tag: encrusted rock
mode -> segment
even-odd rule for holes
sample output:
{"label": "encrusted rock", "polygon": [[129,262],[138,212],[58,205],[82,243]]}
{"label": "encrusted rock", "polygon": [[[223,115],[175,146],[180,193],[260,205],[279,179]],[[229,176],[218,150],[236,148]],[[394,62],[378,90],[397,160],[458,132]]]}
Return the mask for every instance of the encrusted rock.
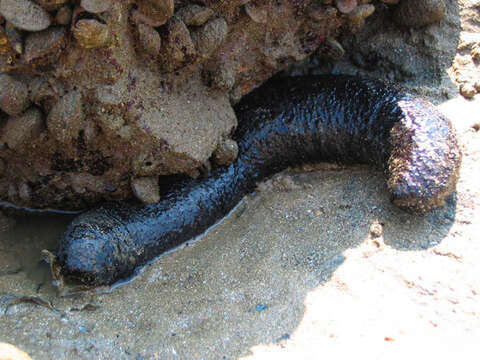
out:
{"label": "encrusted rock", "polygon": [[216,164],[221,165],[228,165],[232,163],[236,159],[238,155],[238,144],[234,140],[230,139],[226,139],[219,144],[213,155],[213,158]]}
{"label": "encrusted rock", "polygon": [[101,13],[107,11],[111,8],[112,5],[114,0],[81,0],[80,4],[82,8],[91,13]]}
{"label": "encrusted rock", "polygon": [[46,10],[39,5],[29,0],[0,0],[0,14],[8,21],[18,28],[27,31],[40,31],[49,27],[51,23],[50,16]]}
{"label": "encrusted rock", "polygon": [[160,199],[158,180],[158,177],[141,177],[139,178],[135,178],[131,180],[131,187],[134,195],[141,201],[146,204],[157,203]]}
{"label": "encrusted rock", "polygon": [[30,102],[28,95],[28,89],[25,83],[14,79],[14,78],[6,74],[0,74],[0,109],[6,113],[13,116],[17,115],[23,112],[29,106]]}
{"label": "encrusted rock", "polygon": [[393,18],[399,25],[409,27],[419,27],[428,25],[436,22],[444,18],[446,9],[445,0],[402,0],[395,10]]}
{"label": "encrusted rock", "polygon": [[186,25],[191,26],[200,26],[205,23],[213,16],[214,12],[211,8],[206,7],[195,4],[190,4],[185,6],[177,11],[176,16],[180,18]]}
{"label": "encrusted rock", "polygon": [[159,55],[161,48],[161,39],[159,33],[155,29],[148,25],[140,23],[137,27],[138,36],[139,44],[144,51],[150,55],[155,58]]}
{"label": "encrusted rock", "polygon": [[85,115],[84,114],[82,96],[78,91],[71,91],[61,98],[54,106],[48,115],[47,120],[47,127],[50,135],[62,144],[68,144],[77,137],[84,124],[83,123]]}
{"label": "encrusted rock", "polygon": [[199,55],[204,58],[209,58],[214,51],[222,44],[226,37],[228,32],[228,26],[224,18],[218,18],[210,21],[198,30],[192,33],[192,39]]}
{"label": "encrusted rock", "polygon": [[43,31],[29,34],[25,41],[25,46],[24,59],[26,63],[33,66],[44,65],[57,61],[60,54],[64,50],[66,39],[66,32],[64,27],[60,26],[55,26]]}
{"label": "encrusted rock", "polygon": [[32,102],[41,108],[47,113],[48,113],[57,102],[62,94],[58,92],[64,89],[58,89],[58,87],[54,89],[50,83],[46,80],[40,77],[39,77],[32,80],[29,84],[30,98]]}
{"label": "encrusted rock", "polygon": [[76,22],[72,30],[73,35],[81,47],[88,49],[108,46],[111,42],[112,39],[110,31],[107,25],[95,19],[82,19]]}
{"label": "encrusted rock", "polygon": [[9,118],[2,131],[1,142],[9,148],[14,150],[18,150],[27,145],[31,141],[37,138],[45,128],[42,112],[37,107],[31,107],[23,114],[19,116]]}

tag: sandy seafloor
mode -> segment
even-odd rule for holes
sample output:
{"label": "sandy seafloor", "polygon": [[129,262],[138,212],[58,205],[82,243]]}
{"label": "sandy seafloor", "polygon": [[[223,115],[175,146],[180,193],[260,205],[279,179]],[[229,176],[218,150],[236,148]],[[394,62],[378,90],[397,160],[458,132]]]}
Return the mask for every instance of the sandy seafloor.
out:
{"label": "sandy seafloor", "polygon": [[[455,122],[464,155],[457,192],[449,198],[445,207],[425,216],[410,215],[391,205],[382,174],[367,167],[325,168],[309,172],[286,172],[243,201],[233,214],[195,244],[167,255],[148,267],[135,280],[108,293],[91,293],[60,298],[51,284],[47,266],[40,261],[40,249],[55,249],[55,238],[69,219],[50,217],[19,219],[14,230],[0,234],[0,341],[11,343],[30,354],[33,359],[304,359],[317,359],[324,356],[393,359],[409,357],[476,359],[480,351],[480,130],[480,98],[470,101],[459,97],[438,106]],[[15,303],[22,296],[31,296],[51,304],[51,308],[30,302]],[[380,224],[384,235],[375,239],[370,232],[371,224]]]}

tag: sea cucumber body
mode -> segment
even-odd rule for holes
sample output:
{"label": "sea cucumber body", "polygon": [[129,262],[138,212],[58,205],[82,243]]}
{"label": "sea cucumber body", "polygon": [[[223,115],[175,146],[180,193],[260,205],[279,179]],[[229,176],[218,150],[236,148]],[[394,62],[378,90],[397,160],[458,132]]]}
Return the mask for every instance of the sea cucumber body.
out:
{"label": "sea cucumber body", "polygon": [[425,100],[378,81],[361,79],[355,77],[326,75],[327,76],[278,79],[267,83],[243,98],[235,109],[240,123],[234,137],[239,146],[239,158],[229,166],[218,168],[206,179],[184,181],[171,189],[158,204],[146,205],[108,204],[80,215],[71,223],[60,240],[58,258],[63,274],[93,285],[110,284],[131,274],[139,267],[166,251],[200,234],[228,213],[245,195],[253,190],[257,182],[289,166],[322,160],[344,163],[367,163],[384,169],[394,204],[414,212],[425,212],[443,204],[445,197],[454,190],[461,160],[461,154],[450,122]]}

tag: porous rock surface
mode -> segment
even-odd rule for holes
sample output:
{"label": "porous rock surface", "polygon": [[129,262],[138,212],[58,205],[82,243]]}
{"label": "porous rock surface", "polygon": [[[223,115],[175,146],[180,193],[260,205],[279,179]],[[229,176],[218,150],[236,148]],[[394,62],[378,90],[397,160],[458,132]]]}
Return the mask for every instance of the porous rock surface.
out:
{"label": "porous rock surface", "polygon": [[321,53],[344,54],[333,39],[339,35],[355,33],[364,26],[366,18],[374,14],[378,7],[396,10],[398,1],[360,1],[356,2],[321,0],[252,1],[238,0],[232,1],[210,0],[201,1],[145,0],[111,1],[39,1],[23,0],[25,12],[9,0],[0,0],[0,76],[16,86],[0,86],[0,159],[4,165],[0,177],[0,199],[29,207],[84,208],[102,200],[129,198],[133,196],[132,181],[137,178],[183,173],[191,175],[208,166],[212,153],[231,136],[236,126],[236,118],[231,105],[274,74],[305,58],[319,48]]}

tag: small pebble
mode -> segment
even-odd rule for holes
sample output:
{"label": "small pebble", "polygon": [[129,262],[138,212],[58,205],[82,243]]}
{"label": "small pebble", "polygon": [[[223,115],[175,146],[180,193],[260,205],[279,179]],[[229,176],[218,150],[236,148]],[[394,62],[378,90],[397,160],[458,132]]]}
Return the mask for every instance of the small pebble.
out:
{"label": "small pebble", "polygon": [[85,114],[84,116],[82,96],[80,92],[76,91],[71,91],[61,98],[53,107],[47,117],[47,127],[51,136],[61,143],[65,144],[69,144],[72,140],[77,138],[80,131],[84,125]]}
{"label": "small pebble", "polygon": [[94,14],[105,12],[109,10],[113,4],[113,0],[81,0],[80,4],[82,8],[91,13],[96,13]]}
{"label": "small pebble", "polygon": [[422,27],[439,21],[444,18],[446,10],[445,0],[403,0],[394,10],[393,18],[396,23],[402,26],[409,27]]}
{"label": "small pebble", "polygon": [[135,197],[144,203],[149,204],[156,203],[160,201],[159,187],[158,182],[158,177],[142,177],[138,178],[131,179],[131,187]]}
{"label": "small pebble", "polygon": [[37,138],[45,128],[42,112],[34,106],[30,108],[23,114],[17,117],[13,117],[9,118],[2,131],[1,142],[7,145],[11,149],[18,150],[27,145],[33,140]]}
{"label": "small pebble", "polygon": [[357,6],[358,3],[357,0],[336,0],[336,5],[339,11],[343,13],[347,14],[354,10]]}
{"label": "small pebble", "polygon": [[377,238],[383,235],[383,228],[382,224],[378,222],[374,222],[370,227],[369,232],[370,230],[370,235],[375,238]]}
{"label": "small pebble", "polygon": [[69,25],[72,19],[72,10],[67,6],[63,6],[57,11],[55,19],[56,23],[60,25]]}
{"label": "small pebble", "polygon": [[214,12],[211,8],[206,7],[194,4],[190,4],[185,6],[176,12],[176,16],[178,16],[186,25],[191,26],[200,26],[204,24],[213,16]]}
{"label": "small pebble", "polygon": [[209,58],[218,47],[222,44],[226,37],[228,32],[228,26],[224,18],[218,18],[217,19],[211,20],[198,30],[192,33],[192,39],[196,47],[198,53],[201,57],[205,58]]}

